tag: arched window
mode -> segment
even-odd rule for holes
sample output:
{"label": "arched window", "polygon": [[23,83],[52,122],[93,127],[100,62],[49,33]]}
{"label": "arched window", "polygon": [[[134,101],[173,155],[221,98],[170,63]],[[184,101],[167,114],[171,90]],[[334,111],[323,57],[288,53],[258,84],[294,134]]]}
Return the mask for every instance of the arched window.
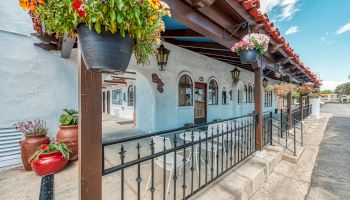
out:
{"label": "arched window", "polygon": [[128,88],[128,106],[134,106],[134,88],[131,84]]}
{"label": "arched window", "polygon": [[248,88],[245,84],[244,86],[244,89],[245,101],[247,104],[249,102],[248,93]]}
{"label": "arched window", "polygon": [[218,85],[216,81],[212,79],[212,81],[211,79],[209,83],[208,98],[208,104],[211,105],[217,105],[218,103]]}
{"label": "arched window", "polygon": [[248,88],[248,103],[252,103],[253,101],[253,89],[251,85],[249,85]]}
{"label": "arched window", "polygon": [[178,100],[179,106],[192,106],[193,104],[193,84],[192,79],[187,75],[185,74],[181,76],[179,80],[179,86],[178,92],[179,90],[178,96]]}

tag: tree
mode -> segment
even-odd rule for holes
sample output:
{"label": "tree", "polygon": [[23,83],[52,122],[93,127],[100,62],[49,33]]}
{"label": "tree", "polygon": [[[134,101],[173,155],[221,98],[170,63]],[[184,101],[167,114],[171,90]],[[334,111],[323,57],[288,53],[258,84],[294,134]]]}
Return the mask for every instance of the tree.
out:
{"label": "tree", "polygon": [[335,90],[335,93],[342,95],[350,95],[350,82],[346,83],[345,83],[337,86]]}
{"label": "tree", "polygon": [[334,93],[333,90],[323,90],[322,89],[321,94],[330,94]]}

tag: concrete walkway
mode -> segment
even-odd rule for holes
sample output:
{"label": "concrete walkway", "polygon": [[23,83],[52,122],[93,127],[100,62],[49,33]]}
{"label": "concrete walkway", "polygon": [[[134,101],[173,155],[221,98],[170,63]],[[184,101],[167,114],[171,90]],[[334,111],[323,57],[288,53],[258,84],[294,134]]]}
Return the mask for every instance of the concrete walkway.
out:
{"label": "concrete walkway", "polygon": [[350,153],[350,104],[327,104],[323,106],[322,111],[330,112],[334,113],[334,117],[330,119],[322,142],[320,148],[315,167],[312,175],[310,191],[306,199],[313,200],[321,200],[344,199],[350,199],[350,161],[349,157]]}
{"label": "concrete walkway", "polygon": [[319,148],[328,120],[331,115],[329,114],[322,114],[319,120],[306,120],[308,124],[309,128],[305,130],[304,141],[304,145],[305,149],[303,154],[297,164],[282,160],[278,166],[273,170],[271,174],[265,182],[254,195],[251,199],[256,200],[300,200],[304,199],[307,194],[310,185],[312,170],[313,170]]}

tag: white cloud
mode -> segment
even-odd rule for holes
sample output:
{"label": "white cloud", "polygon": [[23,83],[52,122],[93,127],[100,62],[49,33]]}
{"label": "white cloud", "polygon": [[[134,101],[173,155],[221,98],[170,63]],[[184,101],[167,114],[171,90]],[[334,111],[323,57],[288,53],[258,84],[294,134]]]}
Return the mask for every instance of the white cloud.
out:
{"label": "white cloud", "polygon": [[323,81],[322,84],[321,89],[324,90],[333,90],[337,87],[336,86],[341,84],[344,82],[329,81]]}
{"label": "white cloud", "polygon": [[326,37],[322,37],[321,40],[323,43],[325,41]]}
{"label": "white cloud", "polygon": [[281,11],[280,12],[277,16],[277,21],[281,21],[288,20],[292,19],[296,12],[300,11],[299,10],[296,6],[299,0],[260,0],[261,10],[262,11],[266,13],[270,12],[273,8],[277,7],[281,7]]}
{"label": "white cloud", "polygon": [[288,35],[293,34],[299,32],[299,30],[298,26],[293,26],[291,27],[287,30],[285,34]]}
{"label": "white cloud", "polygon": [[350,23],[348,23],[344,25],[337,30],[336,34],[340,34],[350,31]]}

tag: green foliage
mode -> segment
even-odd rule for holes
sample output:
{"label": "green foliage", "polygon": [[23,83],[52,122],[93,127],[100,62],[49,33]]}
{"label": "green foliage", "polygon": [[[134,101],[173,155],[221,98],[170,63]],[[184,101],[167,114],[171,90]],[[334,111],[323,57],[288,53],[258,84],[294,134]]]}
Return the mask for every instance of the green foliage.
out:
{"label": "green foliage", "polygon": [[69,155],[72,151],[71,150],[67,145],[60,141],[57,141],[59,142],[48,144],[44,144],[37,148],[37,149],[33,155],[29,158],[28,162],[33,161],[35,161],[39,159],[39,156],[45,153],[53,152],[58,151],[62,153],[63,157],[67,160],[69,159]]}
{"label": "green foliage", "polygon": [[65,126],[76,125],[78,124],[78,112],[76,110],[72,109],[64,109],[65,114],[62,114],[59,119],[59,120],[61,124],[61,125]]}
{"label": "green foliage", "polygon": [[299,98],[300,96],[300,94],[296,91],[294,90],[291,92],[292,98],[296,99],[294,98]]}
{"label": "green foliage", "polygon": [[342,95],[350,95],[350,82],[348,82],[337,86],[335,90],[335,93]]}
{"label": "green foliage", "polygon": [[335,93],[331,90],[323,90],[322,89],[321,94],[330,94]]}
{"label": "green foliage", "polygon": [[42,5],[38,6],[37,11],[39,15],[41,21],[45,27],[45,32],[50,35],[55,35],[59,38],[64,36],[64,34],[73,35],[76,33],[76,27],[81,21],[78,15],[72,8],[72,0],[48,0]]}
{"label": "green foliage", "polygon": [[[128,36],[135,40],[134,51],[137,63],[148,63],[151,55],[155,53],[154,45],[160,43],[160,33],[165,30],[164,23],[162,19],[165,15],[170,16],[169,8],[164,2],[157,0],[86,0],[82,1],[78,0],[47,0],[44,4],[39,6],[38,11],[39,17],[45,26],[47,34],[56,34],[56,36],[61,37],[65,34],[73,35],[77,33],[76,28],[80,23],[88,25],[90,29],[94,29],[98,34],[102,31],[109,31],[113,33],[119,32],[122,37]],[[78,2],[84,5],[77,10],[71,6]]]}

